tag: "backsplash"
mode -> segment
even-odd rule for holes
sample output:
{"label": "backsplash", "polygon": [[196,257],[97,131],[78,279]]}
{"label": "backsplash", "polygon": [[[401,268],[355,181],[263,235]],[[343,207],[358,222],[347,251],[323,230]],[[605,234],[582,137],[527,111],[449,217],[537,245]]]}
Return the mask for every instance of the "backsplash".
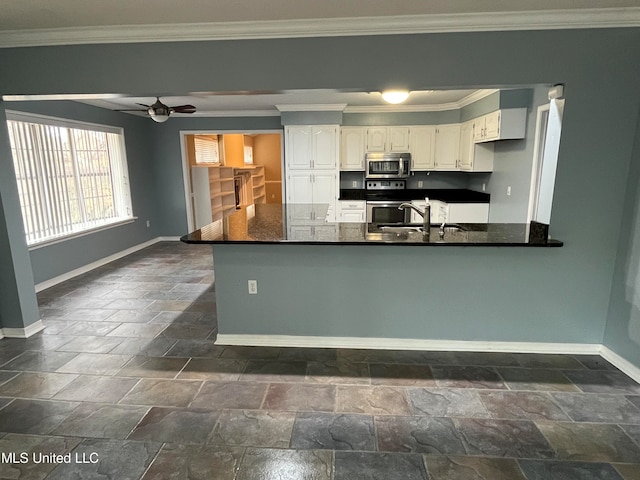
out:
{"label": "backsplash", "polygon": [[[448,172],[413,172],[406,180],[408,189],[470,189],[481,191],[480,184],[486,182],[490,178],[490,174],[485,173],[481,174],[474,173]],[[365,189],[365,176],[364,172],[340,171],[340,189]],[[419,182],[423,182],[421,186]]]}

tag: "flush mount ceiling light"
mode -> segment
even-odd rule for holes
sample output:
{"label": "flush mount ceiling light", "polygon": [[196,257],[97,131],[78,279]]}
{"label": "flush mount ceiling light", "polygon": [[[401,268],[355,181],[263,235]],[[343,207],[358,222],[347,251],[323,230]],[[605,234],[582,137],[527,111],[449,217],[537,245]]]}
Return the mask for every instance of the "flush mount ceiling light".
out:
{"label": "flush mount ceiling light", "polygon": [[394,104],[398,104],[403,102],[407,99],[409,95],[409,91],[405,90],[387,90],[382,93],[382,97],[387,103]]}

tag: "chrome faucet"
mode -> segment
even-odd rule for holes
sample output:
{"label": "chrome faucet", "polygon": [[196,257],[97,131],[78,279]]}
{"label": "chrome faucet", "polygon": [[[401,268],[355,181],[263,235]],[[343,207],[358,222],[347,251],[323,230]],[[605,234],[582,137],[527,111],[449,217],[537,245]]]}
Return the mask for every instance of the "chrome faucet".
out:
{"label": "chrome faucet", "polygon": [[424,211],[414,205],[410,203],[403,203],[399,205],[398,209],[402,210],[406,208],[409,208],[413,210],[417,213],[422,216],[423,220],[423,228],[425,233],[428,234],[430,230],[430,205],[428,201],[427,202]]}

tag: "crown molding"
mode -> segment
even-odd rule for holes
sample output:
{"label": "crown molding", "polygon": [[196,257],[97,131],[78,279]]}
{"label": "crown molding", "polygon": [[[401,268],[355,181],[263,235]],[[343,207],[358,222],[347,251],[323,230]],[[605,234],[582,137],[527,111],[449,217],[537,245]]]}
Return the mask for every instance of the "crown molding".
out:
{"label": "crown molding", "polygon": [[307,19],[266,21],[217,22],[211,23],[98,26],[4,31],[0,32],[0,48],[59,45],[153,42],[168,42],[253,39],[383,35],[429,33],[532,30],[640,27],[640,7],[618,8],[564,9],[540,11],[467,13],[462,14],[406,15],[374,17]]}
{"label": "crown molding", "polygon": [[315,112],[322,111],[344,111],[348,104],[288,104],[286,105],[274,105],[280,112],[290,112],[311,111]]}
{"label": "crown molding", "polygon": [[280,112],[272,110],[218,110],[199,110],[191,114],[172,114],[172,117],[188,118],[201,117],[276,117],[280,116]]}

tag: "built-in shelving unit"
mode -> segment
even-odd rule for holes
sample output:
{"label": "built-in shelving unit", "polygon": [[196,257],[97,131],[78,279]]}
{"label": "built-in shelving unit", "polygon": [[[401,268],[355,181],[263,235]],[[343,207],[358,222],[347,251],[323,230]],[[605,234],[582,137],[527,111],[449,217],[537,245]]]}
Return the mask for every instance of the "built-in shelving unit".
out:
{"label": "built-in shelving unit", "polygon": [[209,186],[212,218],[214,221],[220,219],[230,211],[235,209],[234,169],[230,167],[218,166],[216,167],[208,167],[209,173]]}
{"label": "built-in shelving unit", "polygon": [[252,183],[253,199],[253,203],[266,203],[266,194],[265,171],[265,166],[255,166],[252,170],[252,176],[251,174]]}

